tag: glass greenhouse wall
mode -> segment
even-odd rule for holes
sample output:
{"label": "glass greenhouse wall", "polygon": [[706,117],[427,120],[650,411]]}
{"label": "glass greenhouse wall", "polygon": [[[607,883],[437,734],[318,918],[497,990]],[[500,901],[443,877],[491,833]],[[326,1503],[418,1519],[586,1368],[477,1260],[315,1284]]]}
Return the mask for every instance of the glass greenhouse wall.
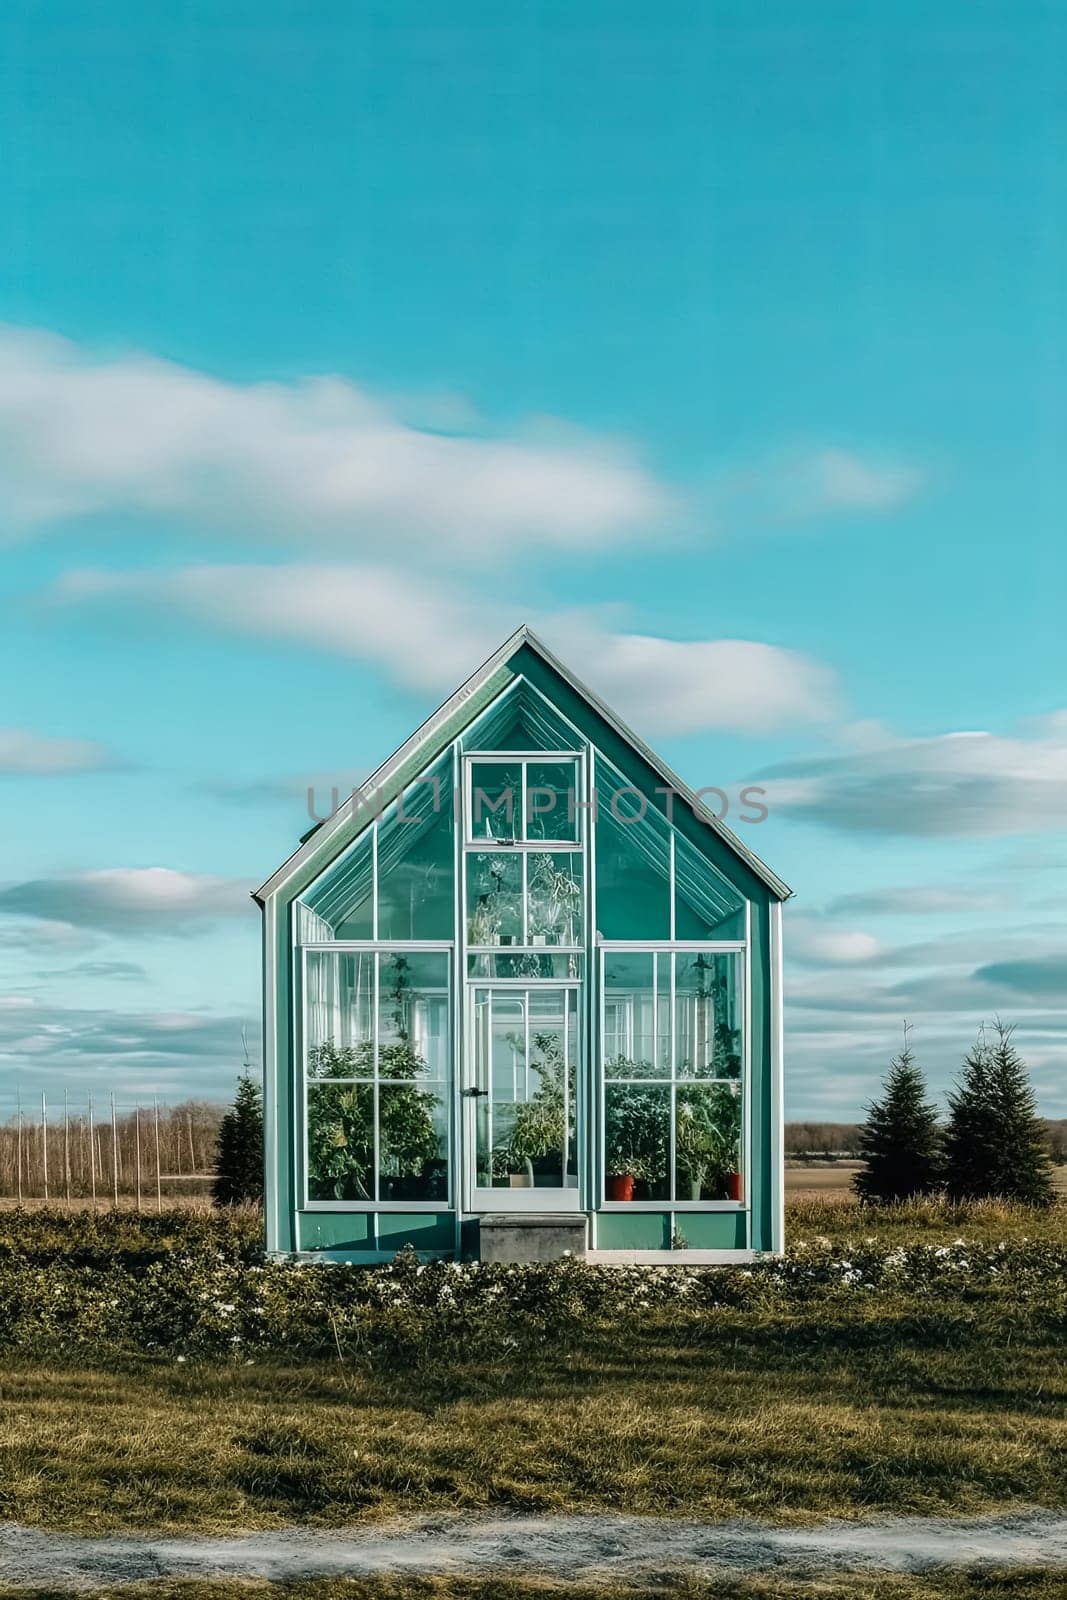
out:
{"label": "glass greenhouse wall", "polygon": [[371,1261],[410,1243],[426,1254],[478,1257],[480,1220],[488,1214],[584,1217],[588,1252],[606,1259],[663,1259],[684,1248],[696,1259],[738,1259],[781,1247],[781,903],[786,887],[674,782],[646,749],[524,629],[264,885],[268,1245],[276,1251]]}

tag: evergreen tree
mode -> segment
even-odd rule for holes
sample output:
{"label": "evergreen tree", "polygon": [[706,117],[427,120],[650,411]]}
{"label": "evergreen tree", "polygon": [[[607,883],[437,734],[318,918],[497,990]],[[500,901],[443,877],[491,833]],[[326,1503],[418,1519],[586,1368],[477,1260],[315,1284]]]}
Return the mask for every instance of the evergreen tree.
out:
{"label": "evergreen tree", "polygon": [[906,1026],[902,1052],[892,1061],[883,1086],[883,1098],[869,1107],[867,1117],[859,1132],[860,1152],[865,1164],[853,1182],[860,1199],[871,1202],[894,1202],[929,1193],[940,1187],[942,1167],[942,1137],[934,1107],[927,1102],[925,1080],[911,1053]]}
{"label": "evergreen tree", "polygon": [[216,1206],[261,1201],[263,1194],[264,1141],[261,1089],[254,1078],[247,1072],[240,1077],[234,1104],[224,1115],[219,1129],[213,1199]]}
{"label": "evergreen tree", "polygon": [[955,1093],[949,1096],[950,1118],[946,1141],[948,1191],[953,1199],[1002,1198],[1039,1206],[1049,1205],[1054,1196],[1046,1126],[1037,1114],[1036,1099],[1029,1081],[1026,1067],[1013,1042],[1013,1029],[996,1019],[992,1041],[981,1035],[965,1060],[962,1079]]}

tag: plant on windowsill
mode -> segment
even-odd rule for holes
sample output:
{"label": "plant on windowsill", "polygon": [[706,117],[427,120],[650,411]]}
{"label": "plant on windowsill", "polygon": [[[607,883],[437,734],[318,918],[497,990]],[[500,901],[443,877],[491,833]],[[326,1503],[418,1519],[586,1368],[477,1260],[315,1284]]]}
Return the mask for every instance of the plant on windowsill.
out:
{"label": "plant on windowsill", "polygon": [[473,946],[491,945],[498,942],[501,923],[500,915],[494,911],[488,894],[481,894],[474,908],[470,912],[468,920],[468,941]]}
{"label": "plant on windowsill", "polygon": [[475,858],[478,865],[477,883],[472,888],[476,898],[468,910],[468,942],[474,946],[511,944],[514,940],[514,933],[504,934],[504,927],[521,928],[522,920],[521,900],[515,889],[508,881],[511,859],[480,852]]}
{"label": "plant on windowsill", "polygon": [[571,945],[577,943],[582,911],[582,889],[569,870],[557,869],[550,853],[537,852],[532,854],[529,865],[529,933],[532,942],[550,945]]}

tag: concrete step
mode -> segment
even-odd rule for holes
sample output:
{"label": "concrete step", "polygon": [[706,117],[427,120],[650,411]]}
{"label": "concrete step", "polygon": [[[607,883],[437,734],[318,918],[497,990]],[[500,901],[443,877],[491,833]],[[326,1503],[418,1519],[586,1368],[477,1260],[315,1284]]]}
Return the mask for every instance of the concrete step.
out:
{"label": "concrete step", "polygon": [[583,1213],[531,1213],[487,1213],[480,1218],[479,1231],[480,1257],[482,1261],[520,1264],[554,1260],[568,1256],[584,1257],[587,1251],[588,1223]]}

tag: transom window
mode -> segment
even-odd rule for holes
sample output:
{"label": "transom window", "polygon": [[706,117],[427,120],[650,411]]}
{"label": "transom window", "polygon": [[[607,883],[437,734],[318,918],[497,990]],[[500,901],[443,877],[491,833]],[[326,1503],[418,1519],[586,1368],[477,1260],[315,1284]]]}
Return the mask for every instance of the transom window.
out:
{"label": "transom window", "polygon": [[467,802],[467,841],[487,848],[578,844],[582,838],[578,756],[566,753],[520,755],[480,755],[466,760]]}

